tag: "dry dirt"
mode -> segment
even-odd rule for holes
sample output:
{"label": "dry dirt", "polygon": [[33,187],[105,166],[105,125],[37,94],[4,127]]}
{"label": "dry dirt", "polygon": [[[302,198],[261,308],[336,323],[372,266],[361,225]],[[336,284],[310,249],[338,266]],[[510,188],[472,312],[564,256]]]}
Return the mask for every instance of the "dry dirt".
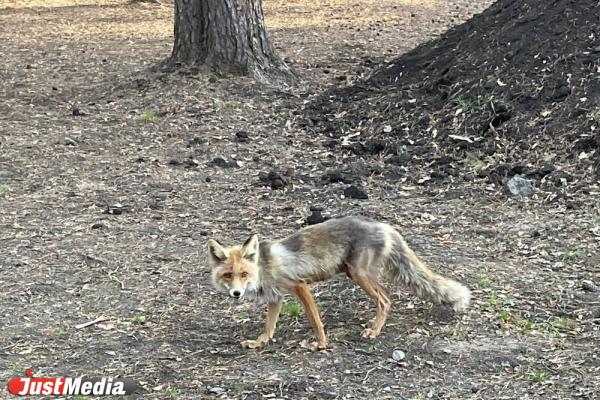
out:
{"label": "dry dirt", "polygon": [[[155,73],[148,69],[168,56],[172,40],[172,7],[169,2],[129,4],[125,1],[8,1],[0,6],[0,255],[0,383],[30,367],[40,376],[79,375],[129,377],[139,382],[138,399],[266,398],[305,399],[445,399],[598,398],[600,381],[599,192],[593,188],[569,203],[550,201],[543,189],[530,199],[510,199],[496,186],[467,181],[456,184],[425,184],[390,177],[385,163],[376,156],[353,157],[325,145],[328,139],[302,129],[303,107],[328,86],[355,83],[377,66],[484,9],[490,2],[453,1],[266,1],[265,7],[272,40],[303,80],[292,88],[256,86],[251,80]],[[364,294],[343,278],[314,288],[331,343],[329,350],[312,354],[300,346],[310,335],[310,326],[289,300],[273,344],[259,351],[242,350],[237,343],[260,332],[263,321],[263,307],[222,297],[210,287],[204,252],[206,237],[214,236],[225,242],[243,241],[252,231],[264,237],[282,237],[302,226],[312,207],[321,207],[325,216],[361,214],[400,225],[409,242],[433,269],[462,281],[474,290],[473,308],[461,316],[400,291],[396,296],[392,315],[380,339],[364,340],[359,334],[374,310]],[[369,199],[355,200],[342,197],[346,184],[322,176],[343,166],[351,169],[345,180],[366,187]],[[272,189],[263,177],[270,172],[280,174],[282,189]],[[106,320],[79,330],[75,326],[100,317]],[[398,362],[391,357],[395,349],[407,356]]]}

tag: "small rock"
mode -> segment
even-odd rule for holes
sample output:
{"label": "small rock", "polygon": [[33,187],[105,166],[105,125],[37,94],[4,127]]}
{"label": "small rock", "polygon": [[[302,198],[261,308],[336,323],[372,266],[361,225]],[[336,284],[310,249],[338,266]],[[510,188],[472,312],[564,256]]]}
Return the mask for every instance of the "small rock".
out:
{"label": "small rock", "polygon": [[596,292],[600,290],[600,288],[594,284],[591,280],[584,280],[581,282],[581,286],[584,291],[589,292]]}
{"label": "small rock", "polygon": [[75,107],[73,108],[72,109],[72,115],[75,116],[85,116],[86,114],[80,111],[80,109],[76,107]]}
{"label": "small rock", "polygon": [[335,170],[333,171],[328,172],[323,176],[323,180],[328,182],[331,183],[338,183],[340,182],[348,184],[352,183],[353,179],[351,177],[339,170]]}
{"label": "small rock", "polygon": [[194,168],[197,167],[198,167],[199,163],[196,159],[190,158],[186,158],[183,163],[184,163],[185,166]]}
{"label": "small rock", "polygon": [[366,191],[363,189],[359,187],[352,185],[351,185],[344,190],[344,194],[346,198],[363,199],[368,199],[368,195]]}
{"label": "small rock", "polygon": [[64,142],[65,145],[70,146],[76,146],[77,144],[77,143],[74,139],[67,137],[65,137]]}
{"label": "small rock", "polygon": [[285,187],[285,182],[282,180],[284,179],[276,179],[271,181],[270,185],[272,189],[281,189]]}
{"label": "small rock", "polygon": [[104,214],[120,215],[131,210],[129,206],[120,204],[121,203],[117,203],[113,205],[107,205],[104,211]]}
{"label": "small rock", "polygon": [[540,177],[545,177],[545,176],[550,174],[556,170],[556,169],[553,164],[546,163],[539,168],[537,172]]}
{"label": "small rock", "polygon": [[406,353],[400,350],[394,350],[392,354],[392,359],[397,362],[404,360],[406,357]]}
{"label": "small rock", "polygon": [[318,211],[314,210],[306,219],[306,224],[308,225],[312,225],[321,223],[327,220],[327,218],[323,216],[320,210]]}
{"label": "small rock", "polygon": [[[388,144],[385,140],[379,139],[369,139],[365,144],[365,150],[369,153],[374,155],[379,154],[383,152],[387,149]],[[384,132],[388,133],[392,131],[391,125],[384,127]]]}
{"label": "small rock", "polygon": [[186,145],[187,148],[191,148],[193,147],[200,146],[202,143],[202,139],[198,137],[195,137],[188,141],[188,142]]}
{"label": "small rock", "polygon": [[513,176],[506,184],[506,188],[509,194],[513,196],[530,196],[534,194],[534,189],[531,180],[522,177],[518,175]]}
{"label": "small rock", "polygon": [[269,185],[273,189],[281,189],[288,185],[288,179],[283,177],[276,171],[272,171],[268,173],[260,172],[258,176],[260,182]]}
{"label": "small rock", "polygon": [[267,174],[267,179],[268,181],[272,181],[280,179],[282,179],[280,174],[279,173],[275,171],[272,171]]}
{"label": "small rock", "polygon": [[269,176],[268,174],[264,172],[260,172],[258,176],[259,180],[262,182],[268,182],[269,180]]}
{"label": "small rock", "polygon": [[148,207],[153,210],[158,210],[164,207],[164,201],[160,199],[156,198],[148,201]]}
{"label": "small rock", "polygon": [[554,92],[552,96],[552,99],[557,101],[561,101],[563,100],[571,94],[571,89],[569,86],[563,85],[557,88]]}
{"label": "small rock", "polygon": [[225,392],[225,389],[220,387],[211,387],[213,388],[209,388],[209,392],[213,393],[218,394]]}
{"label": "small rock", "polygon": [[106,226],[105,224],[101,222],[96,222],[98,223],[94,223],[91,227],[91,229],[96,229],[105,228]]}
{"label": "small rock", "polygon": [[205,179],[205,181],[206,183],[210,183],[212,181],[211,177],[207,176]]}
{"label": "small rock", "polygon": [[244,131],[240,131],[236,132],[236,138],[238,142],[242,143],[244,142],[248,142],[250,139],[248,133]]}
{"label": "small rock", "polygon": [[412,155],[408,153],[402,153],[404,154],[395,155],[387,159],[386,160],[385,162],[389,164],[393,164],[403,166],[408,164],[412,159]]}
{"label": "small rock", "polygon": [[176,166],[181,164],[181,161],[175,158],[171,158],[173,159],[170,159],[168,163],[169,165],[173,165]]}
{"label": "small rock", "polygon": [[227,161],[221,157],[216,157],[208,163],[208,166],[214,166],[224,168],[229,168],[236,165],[234,164],[236,163],[231,163]]}

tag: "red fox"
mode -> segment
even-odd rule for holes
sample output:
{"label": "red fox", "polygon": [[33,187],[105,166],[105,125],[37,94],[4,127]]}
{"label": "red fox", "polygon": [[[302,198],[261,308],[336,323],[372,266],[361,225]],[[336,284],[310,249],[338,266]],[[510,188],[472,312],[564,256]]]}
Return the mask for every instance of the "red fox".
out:
{"label": "red fox", "polygon": [[376,313],[363,332],[363,337],[374,338],[379,335],[390,310],[391,303],[388,291],[381,283],[382,278],[392,285],[401,283],[409,287],[419,296],[426,296],[436,303],[451,304],[456,312],[462,312],[468,308],[471,294],[469,289],[455,281],[438,275],[426,267],[408,246],[400,233],[390,225],[361,217],[351,216],[326,221],[319,224],[309,226],[281,240],[259,242],[257,235],[252,235],[240,246],[224,247],[212,238],[208,242],[208,261],[212,271],[212,282],[215,288],[235,298],[249,297],[268,302],[268,308],[265,329],[256,340],[245,340],[240,344],[246,348],[259,348],[268,343],[273,337],[282,304],[282,296],[287,293],[296,295],[302,305],[318,340],[309,345],[313,351],[327,348],[327,340],[317,307],[308,285],[313,282],[323,281],[343,272],[361,287],[376,304]]}

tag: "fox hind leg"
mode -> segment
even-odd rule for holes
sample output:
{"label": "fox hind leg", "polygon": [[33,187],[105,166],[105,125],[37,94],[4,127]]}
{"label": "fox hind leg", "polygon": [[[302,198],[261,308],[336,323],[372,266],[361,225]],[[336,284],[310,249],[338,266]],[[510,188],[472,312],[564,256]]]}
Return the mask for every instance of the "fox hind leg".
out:
{"label": "fox hind leg", "polygon": [[363,331],[362,336],[369,338],[374,338],[378,336],[385,323],[391,307],[391,302],[386,290],[377,280],[366,273],[362,272],[353,273],[352,275],[353,280],[359,285],[376,304],[376,316],[368,323],[368,327]]}

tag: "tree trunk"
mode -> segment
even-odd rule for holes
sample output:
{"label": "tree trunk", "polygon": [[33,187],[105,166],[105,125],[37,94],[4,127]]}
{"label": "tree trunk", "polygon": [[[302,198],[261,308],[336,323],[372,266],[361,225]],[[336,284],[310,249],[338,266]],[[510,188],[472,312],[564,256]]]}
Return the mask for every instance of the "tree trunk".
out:
{"label": "tree trunk", "polygon": [[167,63],[172,66],[186,65],[201,66],[221,75],[248,75],[264,81],[274,74],[290,75],[291,71],[283,61],[269,42],[265,26],[261,0],[175,0],[175,19],[174,30],[175,40],[172,54]]}

